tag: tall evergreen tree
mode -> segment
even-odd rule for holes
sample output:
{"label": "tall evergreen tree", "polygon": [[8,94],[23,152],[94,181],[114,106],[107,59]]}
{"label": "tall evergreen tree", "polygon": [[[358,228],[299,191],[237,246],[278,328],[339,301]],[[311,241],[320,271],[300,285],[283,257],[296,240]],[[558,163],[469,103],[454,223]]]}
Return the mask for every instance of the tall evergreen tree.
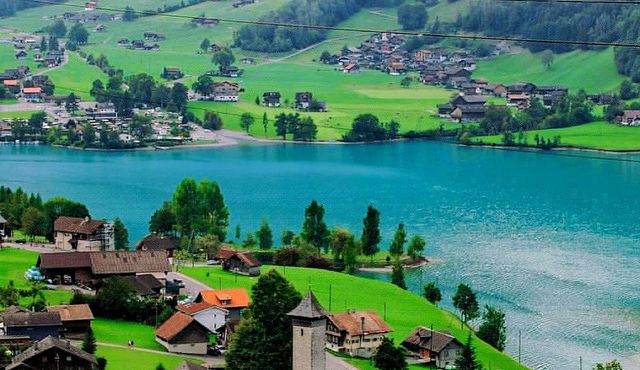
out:
{"label": "tall evergreen tree", "polygon": [[466,342],[459,356],[455,361],[456,369],[459,370],[482,370],[482,367],[476,357],[475,351],[472,345],[472,338],[470,333]]}
{"label": "tall evergreen tree", "polygon": [[482,318],[483,320],[477,332],[478,337],[500,351],[504,350],[506,338],[506,334],[505,313],[498,308],[486,304]]}
{"label": "tall evergreen tree", "polygon": [[393,339],[388,338],[384,338],[377,350],[373,358],[375,367],[382,370],[406,370],[408,367],[402,349],[394,346]]}
{"label": "tall evergreen tree", "polygon": [[97,347],[97,341],[94,333],[92,328],[90,327],[89,327],[85,334],[82,344],[82,350],[90,354],[95,354]]}
{"label": "tall evergreen tree", "polygon": [[233,370],[240,369],[287,370],[292,368],[292,340],[291,319],[286,315],[298,305],[302,298],[290,282],[273,269],[262,275],[252,288],[252,302],[248,311],[248,319],[242,319],[229,350],[225,355],[227,369]]}
{"label": "tall evergreen tree", "polygon": [[440,290],[437,286],[435,282],[428,282],[430,283],[425,284],[423,288],[423,294],[424,296],[429,302],[437,305],[441,300],[442,299],[442,295]]}
{"label": "tall evergreen tree", "polygon": [[320,253],[321,250],[328,251],[330,233],[324,221],[324,215],[325,211],[323,206],[319,204],[316,200],[313,200],[305,210],[305,218],[302,229],[301,235],[302,239],[315,246]]}
{"label": "tall evergreen tree", "polygon": [[397,259],[403,255],[404,251],[404,245],[406,242],[406,232],[404,228],[404,224],[400,223],[397,228],[393,239],[389,249],[389,254]]}
{"label": "tall evergreen tree", "polygon": [[257,232],[257,236],[260,249],[270,249],[273,245],[273,234],[271,229],[266,218],[263,218],[260,228]]}
{"label": "tall evergreen tree", "polygon": [[400,262],[396,261],[393,265],[392,270],[392,283],[397,286],[401,288],[406,290],[407,288],[405,281],[404,272],[403,268]]}
{"label": "tall evergreen tree", "polygon": [[363,255],[371,257],[372,260],[373,257],[379,250],[378,244],[381,242],[381,235],[379,227],[380,221],[380,212],[370,204],[369,204],[365,218],[363,220],[363,227],[361,239],[362,245],[362,251]]}
{"label": "tall evergreen tree", "polygon": [[115,250],[127,250],[129,246],[128,231],[124,224],[120,219],[121,218],[116,217],[113,223],[114,238]]}

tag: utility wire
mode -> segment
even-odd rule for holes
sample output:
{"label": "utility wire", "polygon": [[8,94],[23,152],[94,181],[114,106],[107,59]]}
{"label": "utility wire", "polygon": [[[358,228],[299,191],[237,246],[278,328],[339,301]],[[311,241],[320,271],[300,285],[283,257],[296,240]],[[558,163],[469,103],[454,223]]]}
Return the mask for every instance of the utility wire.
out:
{"label": "utility wire", "polygon": [[[215,20],[222,22],[249,25],[257,25],[290,28],[297,28],[329,31],[329,30],[349,32],[372,33],[377,33],[390,32],[399,35],[407,36],[428,37],[452,39],[521,42],[528,43],[551,44],[582,46],[607,47],[640,48],[640,44],[635,43],[568,40],[559,40],[530,38],[494,36],[463,34],[440,33],[436,32],[418,31],[381,30],[377,29],[342,27],[291,23],[270,21],[248,20],[244,20],[220,17],[205,17],[203,18]],[[184,15],[172,13],[159,13],[147,11],[139,11],[133,10],[133,13],[142,15],[175,18],[192,20],[195,19],[200,20],[204,17]],[[59,3],[49,0],[25,0],[41,4],[80,8],[84,9],[83,5],[63,3]],[[109,11],[113,12],[124,13],[126,9],[105,7],[97,6],[97,10]],[[569,0],[558,0],[561,1],[571,1]]]}
{"label": "utility wire", "polygon": [[522,3],[533,3],[556,4],[592,4],[603,5],[601,4],[610,5],[640,5],[640,1],[636,0],[578,0],[496,0],[501,2]]}

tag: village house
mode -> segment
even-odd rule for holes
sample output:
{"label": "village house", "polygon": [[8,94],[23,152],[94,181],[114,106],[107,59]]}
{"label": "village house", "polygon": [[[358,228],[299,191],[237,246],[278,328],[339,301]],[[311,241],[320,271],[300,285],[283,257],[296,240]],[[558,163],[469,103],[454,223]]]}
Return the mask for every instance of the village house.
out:
{"label": "village house", "polygon": [[58,312],[35,312],[19,309],[8,310],[1,314],[0,317],[2,319],[5,336],[28,336],[31,341],[36,341],[44,339],[48,336],[59,337],[62,326],[61,317]]}
{"label": "village house", "polygon": [[130,44],[130,40],[128,38],[124,37],[123,38],[119,38],[117,41],[117,45],[120,46],[126,46]]}
{"label": "village house", "polygon": [[150,41],[157,42],[165,39],[166,38],[164,33],[154,32],[146,31],[148,32],[144,32],[143,36],[145,40]]}
{"label": "village house", "polygon": [[88,304],[78,304],[74,305],[59,305],[46,307],[48,312],[57,312],[60,316],[62,324],[62,331],[61,333],[63,337],[68,338],[82,339],[90,327],[91,326],[91,322],[94,318],[93,314]]}
{"label": "village house", "polygon": [[505,98],[506,98],[508,92],[506,86],[505,86],[501,84],[487,84],[485,88],[484,89],[484,93],[488,95],[492,95],[496,97]]}
{"label": "village house", "polygon": [[242,75],[244,71],[236,66],[230,65],[232,66],[220,66],[218,71],[217,76],[234,78],[238,77]]}
{"label": "village house", "polygon": [[245,57],[240,60],[240,62],[243,64],[250,65],[255,63],[255,59],[250,57]]}
{"label": "village house", "polygon": [[85,109],[85,114],[86,118],[90,120],[101,121],[112,121],[117,119],[117,112],[113,103],[104,102],[106,103],[96,103],[93,107],[89,107]]}
{"label": "village house", "polygon": [[5,237],[9,236],[8,222],[0,213],[0,240],[1,240]]}
{"label": "village house", "polygon": [[239,93],[244,91],[239,84],[226,81],[221,82],[213,83],[211,95],[212,100],[220,102],[239,102]]}
{"label": "village house", "polygon": [[343,73],[348,74],[356,74],[360,72],[360,67],[358,64],[354,63],[351,63],[349,64],[343,68]]}
{"label": "village house", "polygon": [[20,83],[18,80],[14,79],[8,79],[3,81],[3,86],[4,84],[5,89],[13,94],[19,94],[21,87],[20,88]]}
{"label": "village house", "polygon": [[459,355],[462,350],[463,346],[457,339],[447,332],[441,332],[435,331],[422,327],[418,327],[406,338],[405,338],[401,344],[404,347],[412,354],[419,359],[425,360],[430,363],[434,363],[436,367],[443,368],[454,364]]}
{"label": "village house", "polygon": [[167,257],[169,261],[169,264],[173,264],[174,250],[178,249],[180,245],[180,239],[176,237],[152,235],[148,235],[139,242],[136,247],[136,250],[147,251],[166,252]]}
{"label": "village house", "polygon": [[132,40],[129,45],[128,47],[131,49],[142,50],[145,48],[145,44],[144,40]]}
{"label": "village house", "polygon": [[106,30],[106,26],[103,24],[98,24],[94,29],[95,32],[105,32]]}
{"label": "village house", "polygon": [[488,107],[483,105],[476,104],[474,105],[457,105],[453,111],[450,114],[451,119],[459,123],[471,121],[478,121],[482,119],[485,115],[487,111]]}
{"label": "village house", "polygon": [[140,275],[135,276],[131,275],[125,277],[131,286],[134,290],[137,296],[143,298],[157,298],[163,295],[165,287],[165,284],[159,280],[154,276],[150,274],[144,274]]}
{"label": "village house", "polygon": [[78,283],[94,284],[112,276],[130,276],[151,274],[161,281],[166,279],[166,275],[171,269],[165,253],[149,251],[113,251],[111,252],[65,252],[40,254],[36,265],[47,279],[57,284],[63,283],[68,285]]}
{"label": "village house", "polygon": [[184,75],[180,69],[181,68],[175,67],[164,67],[163,70],[162,77],[169,80],[176,80],[182,78]]}
{"label": "village house", "polygon": [[222,308],[228,311],[227,321],[235,322],[239,322],[242,316],[242,311],[249,307],[250,299],[246,290],[242,288],[234,288],[232,289],[204,290],[200,291],[194,302],[197,303],[206,303],[212,306]]}
{"label": "village house", "polygon": [[220,22],[217,19],[209,17],[194,17],[191,21],[192,24],[198,26],[211,26],[216,25]]}
{"label": "village house", "polygon": [[620,123],[621,125],[630,126],[640,126],[640,110],[625,110],[620,118]]}
{"label": "village house", "polygon": [[176,306],[177,310],[192,317],[211,332],[214,333],[225,326],[229,312],[228,310],[213,305],[203,301],[198,303],[194,302]]}
{"label": "village house", "polygon": [[304,109],[309,109],[313,100],[313,94],[310,92],[297,92],[295,95],[295,109],[306,110]]}
{"label": "village house", "polygon": [[227,258],[222,262],[222,267],[224,271],[229,271],[243,275],[252,276],[256,276],[260,275],[261,264],[258,260],[254,258],[251,252],[246,251],[244,252],[236,252]]}
{"label": "village house", "polygon": [[22,353],[14,357],[11,364],[6,367],[6,370],[60,369],[61,370],[93,370],[98,365],[94,356],[73,346],[67,341],[63,341],[53,337],[46,337],[29,348]]}
{"label": "village house", "polygon": [[280,104],[281,94],[278,92],[264,92],[262,98],[263,96],[263,105],[267,106],[268,107],[280,107],[281,103]]}
{"label": "village house", "polygon": [[54,224],[55,248],[62,250],[85,251],[107,251],[115,249],[113,225],[101,220],[92,220],[89,218],[79,218],[62,216],[55,220]]}
{"label": "village house", "polygon": [[527,94],[531,95],[532,94],[536,91],[537,87],[537,86],[531,83],[525,82],[521,82],[507,86],[507,93],[510,94]]}
{"label": "village house", "polygon": [[373,311],[349,311],[345,313],[328,315],[326,334],[327,348],[334,351],[346,353],[352,356],[369,358],[373,355],[382,341],[393,329]]}
{"label": "village house", "polygon": [[96,9],[98,4],[97,5],[97,1],[87,1],[85,5],[85,11],[91,11]]}
{"label": "village house", "polygon": [[20,50],[15,53],[15,58],[18,60],[25,60],[28,56],[27,52],[23,50]]}
{"label": "village house", "polygon": [[485,96],[477,95],[467,95],[461,94],[451,101],[451,104],[455,107],[462,105],[477,105],[481,106],[485,105],[487,100]]}
{"label": "village house", "polygon": [[446,104],[441,104],[437,105],[438,111],[438,116],[442,118],[446,118],[450,116],[451,113],[454,109],[453,105],[449,103],[444,103]]}
{"label": "village house", "polygon": [[530,99],[531,99],[530,95],[526,93],[509,93],[507,96],[507,105],[511,106],[515,106],[521,109],[524,109],[528,107],[530,103]]}
{"label": "village house", "polygon": [[206,355],[208,346],[210,333],[208,329],[206,328],[192,317],[181,312],[177,312],[172,316],[155,331],[156,337],[156,341],[170,352],[175,353],[198,355]]}
{"label": "village house", "polygon": [[41,87],[23,87],[22,90],[22,98],[27,102],[41,102],[43,98],[43,94],[42,89]]}

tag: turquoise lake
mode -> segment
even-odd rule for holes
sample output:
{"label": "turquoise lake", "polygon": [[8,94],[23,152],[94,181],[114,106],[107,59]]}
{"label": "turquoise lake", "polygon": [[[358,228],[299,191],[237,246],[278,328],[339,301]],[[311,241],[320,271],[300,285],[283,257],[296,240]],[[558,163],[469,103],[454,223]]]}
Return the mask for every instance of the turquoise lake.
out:
{"label": "turquoise lake", "polygon": [[[220,184],[232,216],[232,227],[240,223],[244,234],[258,227],[262,218],[267,216],[276,236],[286,227],[299,232],[305,207],[313,198],[325,205],[328,225],[349,227],[359,235],[366,206],[373,203],[381,212],[385,249],[398,222],[405,222],[409,235],[422,234],[428,242],[426,254],[439,260],[438,264],[407,274],[412,291],[419,292],[421,283],[436,279],[444,292],[443,306],[450,308],[453,291],[459,282],[466,282],[479,292],[479,301],[496,305],[507,311],[508,335],[507,352],[518,357],[518,330],[522,333],[522,362],[535,369],[578,369],[581,355],[588,370],[594,362],[619,358],[628,369],[640,369],[640,260],[640,156],[523,152],[463,147],[439,142],[407,142],[377,145],[249,145],[209,149],[144,152],[88,152],[38,146],[0,145],[0,184],[41,193],[45,198],[60,195],[86,203],[95,219],[121,217],[129,229],[132,244],[145,235],[150,214],[169,198],[181,178],[212,179]],[[389,279],[388,275],[368,275],[377,279]]]}

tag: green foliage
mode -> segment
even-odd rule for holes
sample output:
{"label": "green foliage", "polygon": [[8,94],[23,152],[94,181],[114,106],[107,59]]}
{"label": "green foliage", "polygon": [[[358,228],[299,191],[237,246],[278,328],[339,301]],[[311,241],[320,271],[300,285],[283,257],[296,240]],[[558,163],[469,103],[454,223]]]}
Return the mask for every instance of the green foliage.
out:
{"label": "green foliage", "polygon": [[605,363],[596,363],[593,368],[593,370],[623,370],[621,365],[618,360],[613,360],[613,361]]}
{"label": "green foliage", "polygon": [[453,303],[454,307],[460,311],[462,316],[462,321],[466,323],[471,320],[473,320],[479,316],[479,308],[475,293],[472,290],[468,285],[464,284],[459,284],[456,292],[453,297]]}
{"label": "green foliage", "polygon": [[426,241],[421,236],[417,235],[415,235],[411,240],[407,249],[407,254],[414,260],[420,256],[421,256],[424,251],[426,245]]}
{"label": "green foliage", "polygon": [[253,233],[249,232],[249,234],[248,232],[245,239],[243,242],[243,246],[247,248],[254,248],[256,245],[256,241]]}
{"label": "green foliage", "polygon": [[481,370],[483,368],[479,362],[476,357],[475,350],[472,345],[472,338],[470,333],[458,358],[455,360],[456,369],[461,370]]}
{"label": "green foliage", "polygon": [[409,369],[405,359],[404,354],[402,349],[394,346],[393,339],[388,338],[384,338],[377,350],[373,358],[374,365],[377,369],[386,370],[404,370]]}
{"label": "green foliage", "polygon": [[97,341],[94,333],[92,328],[90,327],[89,327],[84,337],[81,348],[84,351],[92,355],[96,353],[97,345]]}
{"label": "green foliage", "polygon": [[204,114],[204,117],[202,123],[202,127],[206,129],[213,130],[218,130],[222,129],[223,125],[223,123],[222,119],[218,113],[212,111],[206,110]]}
{"label": "green foliage", "polygon": [[552,64],[554,60],[554,56],[553,51],[550,50],[546,50],[541,53],[541,61],[544,66],[548,69],[550,69]]}
{"label": "green foliage", "polygon": [[129,125],[129,129],[131,133],[135,138],[139,140],[143,140],[153,133],[152,123],[151,122],[151,118],[146,116],[138,115],[134,115],[130,124]]}
{"label": "green foliage", "polygon": [[506,338],[505,312],[497,308],[486,304],[482,317],[483,321],[478,329],[477,333],[478,337],[500,351],[504,350]]}
{"label": "green foliage", "polygon": [[83,45],[87,43],[89,37],[89,33],[84,27],[81,23],[76,23],[69,32],[68,37],[69,40],[78,44],[79,45]]}
{"label": "green foliage", "polygon": [[248,113],[243,113],[240,119],[240,124],[241,128],[245,130],[248,133],[251,126],[255,121],[255,119],[252,114]]}
{"label": "green foliage", "polygon": [[273,234],[271,229],[266,218],[263,218],[260,228],[256,233],[257,239],[258,237],[259,245],[260,249],[270,249],[273,245]]}
{"label": "green foliage", "polygon": [[231,66],[235,61],[235,57],[232,52],[230,48],[226,47],[213,54],[212,63],[216,64],[221,68],[225,68]]}
{"label": "green foliage", "polygon": [[281,237],[281,241],[282,245],[287,246],[293,245],[292,244],[293,240],[295,236],[295,234],[293,231],[286,229],[282,231]]}
{"label": "green foliage", "polygon": [[237,369],[292,369],[292,342],[291,319],[286,315],[297,306],[301,300],[301,295],[295,289],[292,284],[274,270],[272,270],[261,276],[252,288],[252,302],[249,309],[249,319],[242,320],[225,357],[228,369],[232,370]]}
{"label": "green foliage", "polygon": [[378,244],[381,242],[381,235],[379,227],[380,221],[380,212],[370,204],[369,204],[365,218],[363,220],[363,228],[361,237],[362,249],[362,253],[366,256],[373,257],[379,250]]}
{"label": "green foliage", "polygon": [[[48,27],[48,32],[51,37],[60,38],[64,37],[66,35],[67,31],[66,25],[62,19],[57,19],[53,24]],[[52,48],[51,41],[49,44],[51,50],[53,50]]]}
{"label": "green foliage", "polygon": [[430,303],[435,304],[437,305],[442,299],[442,295],[440,290],[437,286],[435,282],[430,282],[426,284],[425,284],[423,288],[423,295]]}
{"label": "green foliage", "polygon": [[427,12],[424,4],[417,3],[415,4],[404,4],[397,8],[397,14],[398,22],[404,30],[412,30],[423,29],[426,23],[427,19]]}
{"label": "green foliage", "polygon": [[69,112],[73,114],[74,113],[78,110],[78,98],[74,93],[70,93],[65,100],[65,109]]}
{"label": "green foliage", "polygon": [[161,208],[160,208],[153,213],[149,222],[149,231],[155,234],[168,236],[175,235],[176,231],[176,226],[177,222],[173,207],[171,202],[164,202]]}
{"label": "green foliage", "polygon": [[129,246],[128,231],[124,224],[119,217],[115,217],[113,224],[114,238],[115,250],[127,250]]}
{"label": "green foliage", "polygon": [[105,370],[107,366],[107,359],[103,357],[98,357],[96,358],[97,366],[98,370]]}
{"label": "green foliage", "polygon": [[350,241],[353,237],[353,235],[350,231],[344,228],[336,227],[331,231],[331,238],[330,243],[331,251],[334,257],[334,260],[339,261],[344,258],[344,254],[348,247]]}
{"label": "green foliage", "polygon": [[43,212],[39,209],[32,206],[27,208],[22,215],[22,220],[21,220],[23,231],[25,234],[33,238],[36,236],[41,236],[45,234],[46,230],[46,218]]}
{"label": "green foliage", "polygon": [[94,307],[99,307],[101,316],[108,318],[121,319],[127,316],[128,313],[131,312],[131,305],[138,300],[134,289],[128,281],[122,277],[110,277],[105,280],[103,285],[99,291],[95,294],[95,305],[91,305],[93,311]]}
{"label": "green foliage", "polygon": [[47,219],[47,229],[46,236],[48,240],[53,240],[53,224],[56,219],[61,216],[76,217],[85,218],[90,216],[88,209],[84,204],[61,197],[55,197],[50,199],[45,203],[43,205],[43,209]]}
{"label": "green foliage", "polygon": [[203,39],[200,45],[200,49],[204,51],[206,53],[211,45],[210,39],[206,38],[204,39]]}
{"label": "green foliage", "polygon": [[204,180],[198,184],[192,179],[184,179],[178,186],[174,194],[172,206],[176,219],[177,230],[185,237],[192,239],[198,235],[210,234],[215,234],[219,240],[224,241],[226,237],[229,219],[229,212],[224,202],[223,196],[217,183]]}
{"label": "green foliage", "polygon": [[324,215],[325,211],[324,207],[315,200],[314,199],[305,210],[304,222],[300,236],[304,240],[316,247],[320,253],[321,250],[327,251],[329,246],[329,241],[330,233],[324,221]]}
{"label": "green foliage", "polygon": [[399,261],[395,261],[392,268],[392,283],[397,286],[401,288],[406,290],[407,288],[405,281],[404,272],[402,265]]}
{"label": "green foliage", "polygon": [[300,251],[298,248],[290,247],[283,247],[277,249],[274,255],[273,262],[274,265],[283,266],[297,266],[301,258]]}
{"label": "green foliage", "polygon": [[92,147],[96,140],[96,134],[95,130],[91,124],[89,123],[85,123],[82,127],[82,137],[83,145],[86,147]]}
{"label": "green foliage", "polygon": [[392,242],[389,248],[389,254],[397,259],[404,253],[404,245],[406,242],[406,232],[404,228],[404,224],[400,223],[397,228],[394,235]]}
{"label": "green foliage", "polygon": [[8,286],[2,287],[0,285],[0,307],[19,306],[19,300],[20,294],[13,280],[10,280],[7,285]]}

